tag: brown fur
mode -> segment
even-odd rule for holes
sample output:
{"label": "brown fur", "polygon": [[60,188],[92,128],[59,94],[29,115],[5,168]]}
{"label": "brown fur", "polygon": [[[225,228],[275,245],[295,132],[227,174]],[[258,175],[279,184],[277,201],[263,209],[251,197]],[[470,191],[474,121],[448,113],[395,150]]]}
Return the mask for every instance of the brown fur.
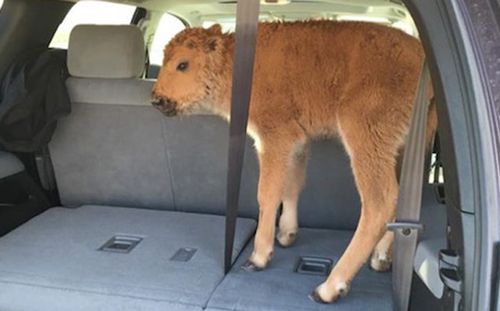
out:
{"label": "brown fur", "polygon": [[[390,261],[391,234],[385,234],[385,224],[394,218],[398,187],[395,168],[397,156],[406,136],[424,53],[419,41],[398,30],[370,23],[317,21],[286,23],[265,23],[259,25],[248,131],[255,141],[260,167],[258,198],[260,211],[254,249],[247,268],[253,269],[264,268],[272,256],[277,208],[283,201],[283,213],[280,219],[278,240],[284,247],[293,244],[297,231],[297,201],[303,185],[309,140],[319,137],[337,137],[341,140],[349,156],[362,204],[361,218],[353,239],[327,280],[316,289],[315,298],[325,302],[330,302],[347,293],[351,280],[373,251],[372,267],[379,270],[388,269],[386,261]],[[229,119],[234,40],[233,34],[222,34],[219,25],[206,29],[188,29],[176,36],[166,48],[163,66],[154,89],[155,105],[167,115],[196,113],[207,110]],[[433,109],[429,119],[429,128],[435,128],[436,117]],[[180,62],[189,62],[189,68],[182,72],[176,69]]]}

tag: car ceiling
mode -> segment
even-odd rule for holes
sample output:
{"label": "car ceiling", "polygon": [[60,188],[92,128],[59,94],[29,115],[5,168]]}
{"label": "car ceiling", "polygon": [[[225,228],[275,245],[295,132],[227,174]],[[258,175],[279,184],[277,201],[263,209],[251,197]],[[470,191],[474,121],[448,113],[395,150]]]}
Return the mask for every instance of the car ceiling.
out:
{"label": "car ceiling", "polygon": [[[288,4],[266,4],[265,2],[274,0],[261,0],[261,11],[260,16],[261,20],[270,20],[323,19],[339,19],[349,16],[356,18],[358,16],[363,16],[368,19],[375,21],[379,19],[387,20],[390,25],[400,21],[410,24],[413,29],[415,28],[410,16],[407,10],[400,0],[287,0]],[[113,2],[143,7],[149,10],[158,11],[169,12],[178,16],[185,20],[190,24],[194,26],[202,25],[203,21],[219,21],[225,18],[234,18],[236,9],[236,1],[232,0],[143,0],[107,0]],[[76,2],[85,0],[60,0]]]}

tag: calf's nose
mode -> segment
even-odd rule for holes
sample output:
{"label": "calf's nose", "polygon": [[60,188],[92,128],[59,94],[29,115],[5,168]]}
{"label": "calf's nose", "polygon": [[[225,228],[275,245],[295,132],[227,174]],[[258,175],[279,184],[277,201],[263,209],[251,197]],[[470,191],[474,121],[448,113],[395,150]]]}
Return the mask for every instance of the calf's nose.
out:
{"label": "calf's nose", "polygon": [[168,100],[164,101],[162,105],[164,113],[168,116],[175,116],[177,113],[177,103],[174,101],[167,99]]}
{"label": "calf's nose", "polygon": [[151,103],[152,103],[152,105],[156,108],[157,108],[161,107],[164,103],[163,99],[158,98],[154,98]]}

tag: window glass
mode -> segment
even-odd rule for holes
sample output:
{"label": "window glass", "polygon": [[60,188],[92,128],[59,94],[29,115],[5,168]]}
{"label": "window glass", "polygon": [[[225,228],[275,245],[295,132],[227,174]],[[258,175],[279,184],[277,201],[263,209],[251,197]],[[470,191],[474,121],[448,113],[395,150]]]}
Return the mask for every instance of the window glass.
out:
{"label": "window glass", "polygon": [[163,60],[163,52],[164,48],[169,41],[178,33],[186,27],[182,21],[178,18],[170,14],[165,13],[160,20],[160,21],[156,30],[149,54],[150,54],[150,64],[161,65]]}
{"label": "window glass", "polygon": [[[418,36],[418,33],[413,22],[409,20],[403,20],[393,21],[388,18],[373,16],[353,15],[349,15],[339,15],[332,19],[343,21],[361,21],[377,23],[397,28],[413,36]],[[222,17],[211,20],[204,20],[202,24],[202,28],[207,28],[216,23],[220,24],[223,31],[226,32],[234,32],[235,28],[235,17]],[[279,17],[262,15],[258,17],[260,21],[282,21],[305,20],[312,19],[310,20],[323,19],[322,17],[308,16],[304,16],[288,14],[288,15]]]}
{"label": "window glass", "polygon": [[202,23],[202,27],[204,28],[208,28],[215,24],[220,24],[223,32],[234,32],[235,30],[235,19],[223,19],[225,20],[211,21],[205,21]]}
{"label": "window glass", "polygon": [[[235,26],[236,20],[235,16],[227,17],[229,16],[223,17],[222,16],[217,18],[204,20],[202,23],[202,27],[204,28],[208,28],[213,25],[216,24],[220,24],[221,27],[223,32],[234,32],[235,30]],[[262,22],[268,22],[279,21],[284,20],[268,14],[264,13],[260,13],[262,14],[259,14],[259,21]]]}
{"label": "window glass", "polygon": [[74,5],[66,16],[63,22],[59,26],[50,44],[50,47],[57,48],[67,49],[71,30],[78,24],[129,24],[137,7],[133,6],[99,1],[80,1]]}

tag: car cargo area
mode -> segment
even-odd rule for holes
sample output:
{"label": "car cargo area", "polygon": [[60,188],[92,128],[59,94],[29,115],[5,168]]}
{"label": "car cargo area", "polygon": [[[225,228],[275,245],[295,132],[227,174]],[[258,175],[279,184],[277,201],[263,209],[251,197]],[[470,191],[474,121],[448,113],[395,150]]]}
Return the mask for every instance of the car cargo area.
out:
{"label": "car cargo area", "polygon": [[[144,310],[197,310],[203,308],[229,310],[305,310],[319,308],[307,296],[309,291],[325,277],[324,273],[311,274],[294,272],[300,257],[305,255],[331,259],[335,263],[350,240],[351,232],[347,231],[316,229],[303,229],[296,245],[287,249],[277,249],[272,265],[263,273],[249,273],[239,268],[251,250],[249,246],[226,279],[221,268],[223,243],[223,226],[224,218],[220,216],[101,206],[83,206],[75,209],[53,208],[33,219],[5,237],[0,242],[2,291],[0,295],[0,301],[12,309],[27,310],[31,304],[57,310],[87,310],[97,308],[99,301],[110,303],[119,310],[136,309],[138,304],[145,303]],[[336,310],[361,310],[369,306],[377,310],[391,310],[390,273],[379,274],[365,267],[352,286],[352,295],[335,305]],[[113,236],[142,239],[128,254],[117,250],[99,250]],[[239,219],[234,252],[236,256],[240,252],[255,226],[255,220]],[[191,258],[182,255],[182,250],[196,249]],[[325,305],[318,309],[332,309]],[[30,299],[21,299],[29,293]]]}
{"label": "car cargo area", "polygon": [[[250,273],[240,268],[250,254],[253,245],[249,243],[255,227],[255,219],[238,218],[233,258],[238,258],[229,274],[224,276],[223,269],[224,217],[217,215],[94,205],[86,205],[75,208],[54,207],[29,221],[0,239],[0,306],[6,310],[245,310],[371,310],[392,310],[391,274],[372,271],[366,264],[353,282],[349,296],[332,305],[319,305],[308,298],[311,288],[322,282],[328,272],[308,267],[298,270],[300,260],[329,260],[334,265],[351,239],[352,231],[308,228],[301,228],[296,244],[289,248],[276,248],[272,263],[265,271]],[[424,222],[438,228],[445,217],[441,206],[433,202],[433,193],[427,192]],[[444,231],[436,233],[437,237],[425,237],[418,248],[423,249],[430,243],[442,248]],[[427,256],[423,276],[431,281],[435,275],[430,265],[438,263]],[[114,237],[118,240],[107,249],[101,249]],[[138,243],[128,250],[130,241]]]}
{"label": "car cargo area", "polygon": [[[89,205],[76,208],[51,208],[0,240],[2,255],[0,259],[2,288],[0,300],[7,309],[28,310],[32,304],[54,310],[88,310],[97,308],[105,296],[117,310],[136,309],[127,304],[136,299],[132,306],[142,301],[155,310],[198,310],[205,305],[214,289],[223,278],[223,271],[218,268],[222,259],[224,218],[220,216]],[[235,246],[235,255],[241,251],[255,228],[255,220],[239,219]],[[106,243],[115,237],[119,240],[115,244],[103,249]],[[126,250],[128,241],[139,241],[132,249]],[[29,293],[30,300],[23,299]],[[73,299],[64,298],[67,293]],[[186,257],[192,252],[192,258]]]}
{"label": "car cargo area", "polygon": [[[132,25],[118,26],[93,26],[73,29],[68,51],[69,78],[65,81],[71,101],[71,113],[59,120],[43,161],[50,161],[60,203],[32,214],[38,214],[0,238],[0,310],[174,310],[246,311],[267,310],[393,310],[392,272],[378,273],[365,264],[352,283],[349,295],[332,304],[318,304],[308,297],[316,286],[322,283],[347,246],[356,228],[360,212],[360,201],[346,152],[340,143],[332,138],[312,142],[305,188],[300,196],[298,237],[294,245],[284,248],[275,243],[273,259],[265,271],[248,272],[241,268],[251,253],[259,213],[257,199],[258,163],[250,137],[246,145],[232,268],[228,274],[224,274],[225,213],[228,136],[228,124],[220,118],[208,115],[166,118],[151,106],[151,90],[155,81],[143,77],[145,51],[133,47],[146,45],[138,27]],[[415,261],[415,274],[425,286],[426,294],[441,297],[443,290],[438,271],[438,251],[446,247],[445,233],[446,219],[445,205],[440,202],[436,184],[425,181],[422,205],[422,221],[426,230],[420,238]],[[0,151],[0,184],[27,174],[28,169],[12,152]]]}

